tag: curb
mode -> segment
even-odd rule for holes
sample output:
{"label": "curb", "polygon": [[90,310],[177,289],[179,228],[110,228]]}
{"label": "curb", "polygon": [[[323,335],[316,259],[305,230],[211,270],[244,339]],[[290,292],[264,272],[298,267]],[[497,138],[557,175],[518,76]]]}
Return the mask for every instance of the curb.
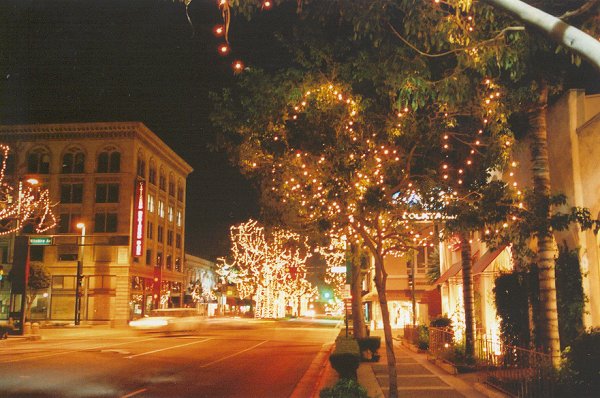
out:
{"label": "curb", "polygon": [[334,345],[333,343],[327,343],[322,345],[321,351],[319,351],[307,370],[298,383],[291,394],[289,398],[305,398],[314,396],[318,397],[319,389],[323,383],[325,371],[327,368],[329,355],[333,349]]}

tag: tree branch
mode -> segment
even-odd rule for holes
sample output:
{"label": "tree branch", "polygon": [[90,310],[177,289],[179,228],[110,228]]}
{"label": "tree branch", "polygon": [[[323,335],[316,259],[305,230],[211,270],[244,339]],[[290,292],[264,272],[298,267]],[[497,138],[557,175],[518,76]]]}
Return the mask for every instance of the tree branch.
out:
{"label": "tree branch", "polygon": [[520,0],[481,0],[493,7],[501,9],[522,21],[526,24],[537,28],[552,40],[576,53],[589,62],[600,72],[600,42],[583,31],[564,22],[560,19],[551,15]]}
{"label": "tree branch", "polygon": [[472,46],[454,49],[443,52],[442,53],[432,54],[422,51],[416,47],[412,44],[406,39],[395,29],[389,22],[388,24],[393,32],[399,39],[416,52],[421,55],[427,57],[434,58],[441,57],[460,52],[468,51],[477,48],[481,47],[493,42],[497,41],[503,37],[506,32],[513,31],[523,31],[526,29],[521,26],[507,27],[503,29],[497,34],[491,38],[478,43]]}

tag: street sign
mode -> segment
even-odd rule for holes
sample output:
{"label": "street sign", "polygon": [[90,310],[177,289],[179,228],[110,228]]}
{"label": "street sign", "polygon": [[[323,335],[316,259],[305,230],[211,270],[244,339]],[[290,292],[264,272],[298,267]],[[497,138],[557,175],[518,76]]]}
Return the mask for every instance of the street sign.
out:
{"label": "street sign", "polygon": [[333,273],[346,273],[346,267],[345,265],[343,266],[337,266],[331,267],[330,271]]}
{"label": "street sign", "polygon": [[35,237],[29,237],[29,244],[33,246],[37,246],[39,245],[43,246],[48,245],[52,245],[52,237],[48,236],[37,236]]}

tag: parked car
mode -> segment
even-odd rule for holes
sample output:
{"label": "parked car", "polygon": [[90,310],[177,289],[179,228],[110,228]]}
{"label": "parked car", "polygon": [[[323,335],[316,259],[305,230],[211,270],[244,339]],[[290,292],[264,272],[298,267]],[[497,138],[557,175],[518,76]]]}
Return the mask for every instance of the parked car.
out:
{"label": "parked car", "polygon": [[145,332],[161,332],[165,333],[184,332],[191,332],[200,328],[203,322],[203,317],[198,315],[197,309],[192,308],[170,308],[166,309],[160,309],[152,310],[150,314],[142,318],[135,320],[129,322],[130,327],[137,330]]}

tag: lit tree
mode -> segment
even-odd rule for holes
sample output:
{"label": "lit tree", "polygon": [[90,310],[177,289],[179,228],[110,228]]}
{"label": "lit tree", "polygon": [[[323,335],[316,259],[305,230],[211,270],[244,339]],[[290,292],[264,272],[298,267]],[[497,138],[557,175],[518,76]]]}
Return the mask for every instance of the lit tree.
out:
{"label": "lit tree", "polygon": [[[384,131],[392,120],[362,117],[360,100],[348,95],[348,90],[338,84],[309,82],[301,95],[295,96],[296,89],[287,84],[261,86],[266,76],[254,72],[243,77],[243,107],[237,108],[226,96],[220,109],[227,109],[226,114],[216,115],[226,133],[237,135],[238,145],[232,149],[233,156],[244,171],[260,179],[266,204],[276,208],[283,221],[298,228],[329,233],[334,237],[346,235],[349,242],[365,247],[375,260],[375,281],[382,313],[391,384],[396,389],[396,374],[392,335],[385,288],[387,277],[383,260],[389,255],[399,255],[424,243],[430,235],[414,229],[403,216],[409,209],[404,201],[395,200],[395,193],[408,191],[411,186],[406,169],[410,156],[379,131]],[[286,103],[286,97],[288,105],[278,110],[273,108],[275,104]]]}
{"label": "lit tree", "polygon": [[291,302],[295,308],[299,308],[302,300],[314,294],[314,289],[306,279],[306,261],[311,255],[305,239],[292,232],[278,229],[268,232],[254,220],[249,221],[231,228],[232,254],[233,261],[229,264],[223,259],[219,260],[217,274],[222,275],[229,275],[228,282],[236,283],[241,297],[254,297],[256,302],[255,317],[260,318],[280,318],[285,316],[285,305]]}
{"label": "lit tree", "polygon": [[39,188],[37,180],[31,179],[26,181],[18,180],[7,180],[6,175],[7,163],[9,159],[10,151],[10,147],[6,145],[0,144],[1,167],[0,170],[0,236],[19,232],[26,226],[32,225],[34,233],[42,233],[52,228],[56,225],[56,218],[52,211],[52,205],[50,199],[49,191],[44,188]]}
{"label": "lit tree", "polygon": [[331,286],[332,286],[334,295],[338,298],[343,297],[344,287],[346,283],[346,274],[335,271],[333,270],[346,266],[346,246],[344,240],[337,238],[332,238],[329,246],[325,247],[319,247],[318,250],[319,254],[325,259],[326,265],[325,282]]}

